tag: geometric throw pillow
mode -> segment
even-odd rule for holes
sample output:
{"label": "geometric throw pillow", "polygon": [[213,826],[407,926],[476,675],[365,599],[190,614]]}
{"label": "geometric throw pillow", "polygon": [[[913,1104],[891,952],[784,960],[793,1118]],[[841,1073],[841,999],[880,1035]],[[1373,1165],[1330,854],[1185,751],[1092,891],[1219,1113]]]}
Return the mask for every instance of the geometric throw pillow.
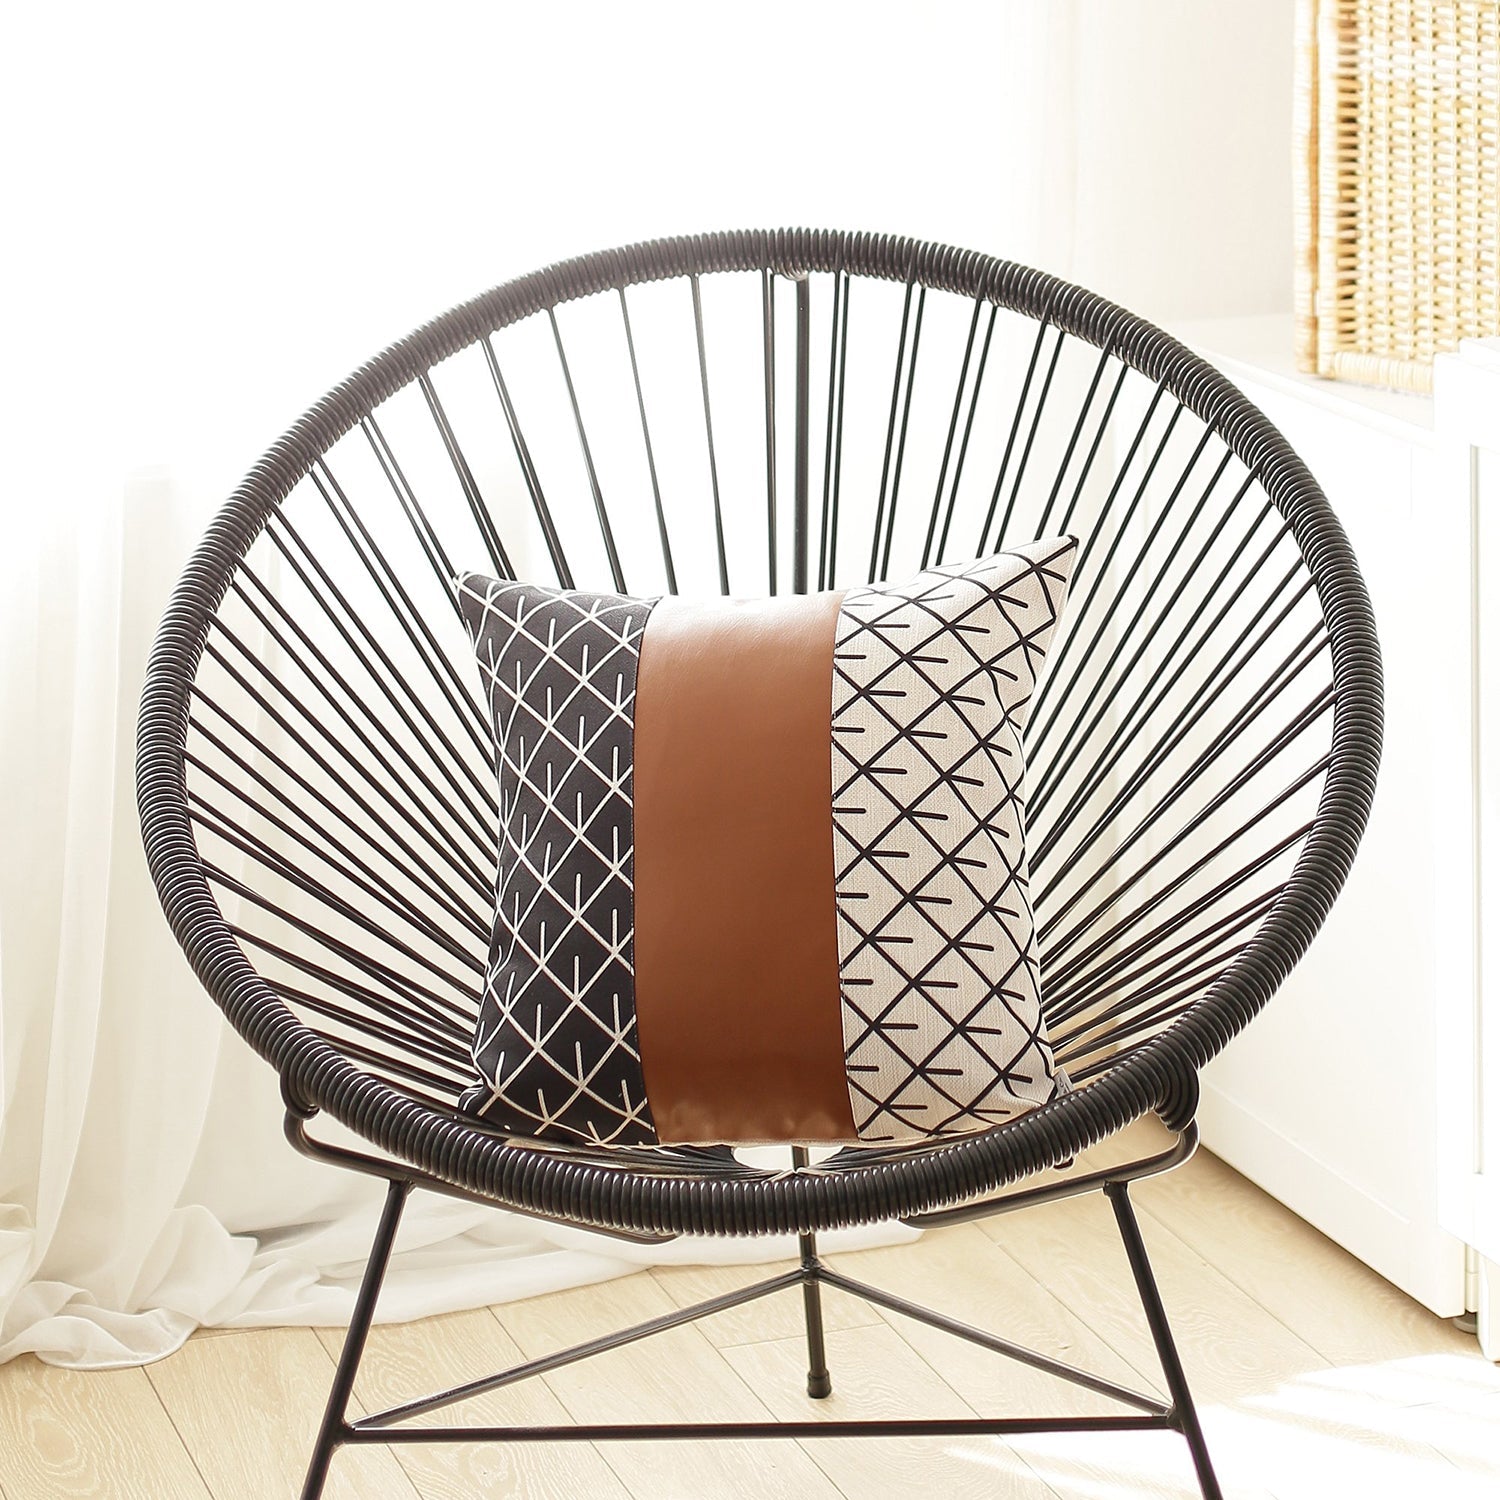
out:
{"label": "geometric throw pillow", "polygon": [[1021,732],[1077,554],[1066,536],[848,591],[757,599],[637,599],[462,575],[456,598],[478,656],[492,717],[499,774],[499,861],[493,931],[473,1051],[479,1079],[461,1105],[506,1131],[536,1139],[624,1145],[778,1142],[902,1143],[987,1129],[1050,1099],[1059,1087],[1041,1013],[1039,961],[1028,892]]}

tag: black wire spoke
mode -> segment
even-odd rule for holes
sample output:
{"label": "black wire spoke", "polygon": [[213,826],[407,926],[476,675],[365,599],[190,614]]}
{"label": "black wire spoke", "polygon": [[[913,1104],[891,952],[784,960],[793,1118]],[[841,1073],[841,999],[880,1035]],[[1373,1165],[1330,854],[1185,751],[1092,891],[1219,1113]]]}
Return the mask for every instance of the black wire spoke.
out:
{"label": "black wire spoke", "polygon": [[[354,776],[436,854],[446,861],[454,872],[484,890],[486,883],[479,866],[458,847],[442,820],[423,799],[418,798],[371,742],[361,742],[385,775],[377,775],[349,743],[313,711],[313,706],[297,693],[219,617],[214,620],[214,634],[229,643],[263,686],[259,687],[229,661],[212,636],[205,644],[205,653],[218,663],[269,718],[348,795],[358,795],[348,776]],[[326,749],[320,751],[309,736],[315,736]],[[334,757],[346,770],[341,773],[333,763]],[[305,727],[299,730],[292,715]],[[482,831],[475,837],[478,844],[483,837]]]}
{"label": "black wire spoke", "polygon": [[436,391],[430,369],[417,376],[417,383],[426,401],[429,411],[454,470],[466,503],[490,558],[495,573],[502,579],[514,579],[515,574],[504,545],[494,525],[491,511],[483,496]]}
{"label": "black wire spoke", "polygon": [[[1158,922],[1156,926],[1122,946],[1122,934],[1136,923],[1133,911],[1095,939],[1087,952],[1076,956],[1065,967],[1051,970],[1049,952],[1043,949],[1042,964],[1056,983],[1049,982],[1049,991],[1076,997],[1096,995],[1143,950],[1152,949],[1186,931],[1175,948],[1164,950],[1175,955],[1183,951],[1201,928],[1194,926],[1258,875],[1270,869],[1306,835],[1309,824],[1289,832],[1259,854],[1253,856]],[[1217,921],[1225,924],[1263,903],[1274,904],[1282,889],[1280,881],[1248,898],[1228,913],[1221,914]],[[1098,960],[1100,966],[1091,970],[1088,966]]]}
{"label": "black wire spoke", "polygon": [[[1189,765],[1165,792],[1151,797],[1151,805],[1141,820],[1091,870],[1088,879],[1073,893],[1064,912],[1075,903],[1083,891],[1097,884],[1184,796],[1236,743],[1273,703],[1299,679],[1302,673],[1321,653],[1321,643],[1314,640],[1308,650],[1295,649],[1278,671],[1235,717],[1233,731],[1218,735]],[[1279,752],[1332,702],[1332,687],[1327,687],[1292,721],[1295,731],[1285,729],[1275,742]],[[1263,763],[1269,753],[1263,750],[1221,794],[1227,798]],[[1122,798],[1120,805],[1121,814],[1130,801]],[[1061,916],[1063,912],[1049,914],[1049,922]],[[1041,900],[1051,894],[1051,886],[1037,899]]]}
{"label": "black wire spoke", "polygon": [[793,590],[799,594],[807,593],[810,543],[811,339],[811,289],[808,276],[798,277],[795,284],[795,418],[794,425],[795,459],[794,463]]}
{"label": "black wire spoke", "polygon": [[919,291],[916,313],[913,325],[910,355],[906,375],[899,437],[891,483],[890,500],[880,566],[880,575],[883,581],[888,576],[899,494],[904,465],[912,402],[916,384],[917,368],[927,291],[924,285]]}
{"label": "black wire spoke", "polygon": [[1127,998],[1105,1008],[1103,1001],[1133,985],[1142,987],[1137,993],[1147,995],[1177,979],[1181,965],[1193,966],[1224,943],[1257,926],[1280,893],[1278,884],[1167,946],[1151,948],[1144,958],[1135,944],[1092,969],[1079,972],[1067,986],[1049,987],[1046,1010],[1050,1033],[1057,1048],[1073,1047],[1082,1029],[1096,1026],[1101,1020],[1130,1015],[1132,1002]]}
{"label": "black wire spoke", "polygon": [[[398,996],[417,1013],[425,1014],[434,1025],[450,1027],[457,1021],[472,1023],[472,989],[455,983],[454,990],[467,1004],[446,996],[380,962],[365,951],[335,937],[207,859],[203,866],[209,879],[267,915],[279,920],[367,977],[391,995]],[[312,959],[286,948],[277,955],[289,963],[312,964]]]}
{"label": "black wire spoke", "polygon": [[[1157,711],[1169,701],[1188,669],[1206,657],[1213,663],[1167,730],[1157,732],[1157,750],[1148,752],[1148,758],[1163,753],[1162,746],[1175,745],[1174,734],[1212,694],[1226,689],[1254,658],[1244,655],[1231,667],[1236,652],[1302,573],[1300,561],[1280,577],[1262,602],[1256,618],[1251,619],[1215,660],[1213,655],[1218,629],[1240,601],[1244,591],[1222,587],[1253,538],[1247,533],[1221,571],[1215,585],[1203,597],[1153,673],[1154,696],[1132,700],[1088,770],[1074,780],[1070,798],[1062,813],[1049,822],[1037,845],[1036,863],[1042,863],[1148,726],[1155,727]],[[1313,585],[1305,576],[1303,584],[1260,631],[1258,642],[1269,640]],[[1258,578],[1285,534],[1279,530],[1251,567],[1250,579]],[[1223,599],[1220,609],[1191,642],[1189,638],[1214,599]]]}
{"label": "black wire spoke", "polygon": [[[621,286],[617,289],[642,434],[644,449],[651,485],[656,519],[667,584],[668,593],[674,595],[678,592],[677,580],[651,436],[625,288]],[[563,587],[573,587],[570,581]]]}
{"label": "black wire spoke", "polygon": [[[1084,535],[1074,567],[1068,608],[1065,612],[1060,633],[1049,652],[1048,669],[1039,686],[1031,707],[1029,723],[1036,724],[1050,697],[1061,691],[1054,686],[1072,651],[1075,638],[1083,636],[1076,626],[1080,617],[1088,614],[1097,593],[1103,586],[1128,525],[1170,437],[1182,408],[1174,407],[1125,515],[1114,527],[1101,564],[1091,570],[1094,554],[1116,509],[1116,505],[1152,419],[1165,394],[1164,387],[1158,386],[1144,413],[1099,512],[1098,520]],[[1085,577],[1090,579],[1088,591],[1079,601],[1080,586]]]}
{"label": "black wire spoke", "polygon": [[[432,673],[434,682],[461,723],[478,708],[471,685],[475,674],[471,671],[461,678],[452,660],[437,639],[423,611],[414,602],[404,583],[324,459],[314,465],[310,478],[365,571],[374,584],[418,659]],[[493,814],[494,796],[475,778],[475,786]],[[453,580],[444,589],[445,603],[453,598]],[[439,769],[446,771],[446,758],[440,758]],[[464,795],[454,782],[455,790]]]}
{"label": "black wire spoke", "polygon": [[[458,574],[373,414],[361,422],[361,429],[413,532],[444,597],[452,599]],[[478,678],[472,673],[460,674],[445,652],[435,647],[437,660],[443,664],[450,684],[456,691],[455,711],[484,758],[489,760],[488,745],[489,726],[486,711],[478,696]]]}
{"label": "black wire spoke", "polygon": [[[989,522],[994,513],[1023,412],[1022,407],[1018,407],[1000,474],[997,478],[980,550],[1003,546],[1011,533],[1011,525],[1033,449],[1040,430],[1054,378],[1067,337],[1061,328],[1055,330],[1052,350],[1010,484],[1010,493],[991,542],[989,534]],[[1033,377],[1034,369],[1029,367],[1027,374],[1028,385]]]}
{"label": "black wire spoke", "polygon": [[[1154,910],[1239,841],[1258,831],[1260,823],[1326,770],[1328,759],[1325,755],[1315,763],[1170,882],[1159,893],[1130,911],[1123,921],[1099,936],[1070,962],[1094,956],[1101,945],[1108,945]],[[1232,791],[1217,796],[1208,807],[1148,858],[1063,935],[1053,940],[1039,931],[1038,935],[1054,961],[1093,929],[1102,916],[1119,903],[1185,842],[1196,829],[1231,797]],[[1317,707],[1324,712],[1331,706],[1331,695]],[[1241,786],[1252,773],[1247,773],[1237,780]]]}
{"label": "black wire spoke", "polygon": [[714,434],[703,312],[699,277],[694,273],[689,279],[691,289],[711,489],[719,574],[720,591],[724,596],[730,593],[722,508]]}
{"label": "black wire spoke", "polygon": [[[387,985],[370,971],[360,970],[382,987],[378,987],[335,970],[320,962],[314,954],[279,943],[268,934],[247,926],[241,920],[231,924],[234,934],[305,978],[315,980],[371,1016],[383,1018],[409,1029],[411,1041],[431,1047],[440,1055],[446,1053],[457,1058],[465,1056],[472,1032],[472,1010],[468,1024],[464,1025],[462,1010],[434,1007],[424,999],[413,997],[400,987]],[[323,945],[324,958],[346,958],[335,947]],[[215,879],[223,878],[228,889],[231,878],[214,866]],[[274,982],[285,983],[284,975]]]}
{"label": "black wire spoke", "polygon": [[[422,858],[380,820],[373,831],[352,819],[349,808],[335,802],[280,756],[253,736],[235,716],[228,713],[197,683],[192,697],[243,740],[249,751],[285,776],[287,785],[279,785],[211,729],[196,715],[190,715],[189,726],[240,772],[272,797],[287,813],[302,820],[314,834],[328,839],[331,828],[339,828],[352,841],[365,844],[376,858],[453,920],[487,939],[489,927]],[[309,811],[310,802],[321,808],[328,823],[314,822]],[[347,841],[338,847],[355,860]],[[393,850],[407,855],[413,862],[406,865]],[[404,898],[400,898],[408,910],[414,910]]]}
{"label": "black wire spoke", "polygon": [[938,525],[938,519],[942,506],[942,499],[958,427],[973,349],[984,301],[982,297],[975,298],[957,382],[955,386],[953,403],[924,540],[921,563],[923,570],[929,566]]}
{"label": "black wire spoke", "polygon": [[[499,806],[493,799],[488,808],[481,808],[454,775],[446,759],[436,763],[465,808],[463,812],[380,719],[277,598],[254,572],[242,564],[230,587],[287,659],[296,665],[305,680],[403,791],[418,802],[413,788],[392,765],[386,751],[395,756],[438,804],[446,819],[429,809],[428,818],[442,834],[451,826],[467,834],[477,850],[486,855],[493,846],[492,826]],[[286,639],[289,631],[317,665],[318,670]],[[259,600],[245,589],[242,578],[256,584]],[[384,751],[372,737],[372,730],[385,746]],[[339,688],[343,698],[332,693],[330,684]],[[257,665],[270,671],[257,657]],[[277,615],[272,620],[266,609]]]}
{"label": "black wire spoke", "polygon": [[[309,873],[260,838],[207,812],[200,803],[196,821],[199,827],[210,833],[287,884],[296,888],[318,905],[374,940],[387,946],[434,977],[464,994],[470,993],[473,985],[473,970],[467,979],[453,974],[427,955],[420,952],[358,907],[316,882]],[[464,1025],[458,1025],[457,1034],[465,1035]],[[466,1011],[460,1010],[462,1021],[469,1019]]]}
{"label": "black wire spoke", "polygon": [[[1171,423],[1141,480],[1099,568],[1092,578],[1089,591],[1077,613],[1071,617],[1073,623],[1047,677],[1048,684],[1059,679],[1067,651],[1082,639],[1086,643],[1078,660],[1074,663],[1061,700],[1070,706],[1069,726],[1059,753],[1065,752],[1077,732],[1079,720],[1073,710],[1072,697],[1094,661],[1095,652],[1119,609],[1130,597],[1130,586],[1146,566],[1152,547],[1174,511],[1194,467],[1207,446],[1211,434],[1207,429],[1163,502],[1146,539],[1130,561],[1124,576],[1108,590],[1103,616],[1085,636],[1082,622],[1091,618],[1095,602],[1101,597],[1118,549],[1146,495],[1156,464],[1171,433]],[[1055,706],[1050,716],[1029,733],[1028,748],[1036,754],[1046,742],[1061,710]]]}
{"label": "black wire spoke", "polygon": [[567,589],[574,587],[573,576],[534,462],[502,370],[492,335],[487,335],[479,341],[500,404],[523,481],[542,532],[560,587]]}
{"label": "black wire spoke", "polygon": [[[830,367],[823,495],[824,536],[820,554],[826,553],[826,565],[821,572],[821,588],[832,589],[835,578],[843,447],[850,277],[841,271],[835,273],[835,294],[830,332]],[[837,291],[842,284],[842,295]]]}
{"label": "black wire spoke", "polygon": [[[1037,525],[1038,534],[1044,537],[1050,534],[1052,514],[1093,407],[1095,399],[1112,355],[1107,346],[1102,350],[1062,456],[1052,485]],[[1108,420],[1112,400],[1107,405],[1094,440],[1094,448],[1098,445]],[[1080,487],[1083,481],[1082,475],[1079,481]]]}
{"label": "black wire spoke", "polygon": [[549,306],[546,310],[567,392],[582,456],[584,461],[600,532],[605,548],[615,589],[621,596],[627,592],[625,579],[618,555],[613,531],[597,472],[570,366],[566,353],[554,307]]}
{"label": "black wire spoke", "polygon": [[[1174,834],[1052,946],[1060,953],[1104,912],[1170,856],[1309,727],[1332,708],[1334,690],[1330,687],[1317,695],[1259,751],[1250,764],[1221,789]],[[1088,893],[1095,889],[1121,862],[1127,853],[1158,825],[1219,754],[1219,746],[1214,746],[1147,812],[1056,911],[1051,911],[1038,928],[1038,936],[1044,940]],[[1291,785],[1300,791],[1327,764],[1324,756]]]}
{"label": "black wire spoke", "polygon": [[[903,411],[902,394],[903,386],[907,387],[909,399],[907,348],[911,319],[912,299],[916,285],[909,275],[906,285],[892,381],[890,403],[876,509],[871,539],[871,547],[867,583],[873,584],[876,580],[880,565],[882,537],[889,534],[886,528],[887,497],[899,414]],[[921,305],[925,300],[926,288],[922,286],[919,300],[918,327],[921,319]],[[903,420],[901,431],[904,444],[905,424]],[[894,512],[894,494],[890,503]]]}
{"label": "black wire spoke", "polygon": [[[1051,797],[1053,789],[1065,782],[1077,758],[1109,714],[1125,685],[1136,686],[1131,675],[1149,652],[1165,623],[1174,617],[1174,611],[1228,525],[1234,508],[1251,484],[1249,478],[1220,514],[1175,588],[1144,630],[1140,627],[1200,517],[1204,515],[1214,489],[1229,461],[1227,453],[1162,561],[1156,569],[1130,619],[1118,633],[1118,637],[1049,766],[1047,776],[1039,786],[1034,806],[1038,815]],[[1099,628],[1100,635],[1109,628],[1122,591],[1112,602]],[[1154,529],[1141,556],[1148,557],[1159,528]],[[1122,666],[1119,661],[1128,646],[1130,654]],[[1158,672],[1172,660],[1168,654]]]}
{"label": "black wire spoke", "polygon": [[1052,1036],[1057,1045],[1069,1045],[1083,1028],[1096,1026],[1103,1020],[1129,1014],[1131,1006],[1118,998],[1130,985],[1153,991],[1169,986],[1185,972],[1200,965],[1225,944],[1234,942],[1258,924],[1280,892],[1280,883],[1274,880],[1270,887],[1245,899],[1234,886],[1238,901],[1230,910],[1214,910],[1232,890],[1224,890],[1204,908],[1194,910],[1192,923],[1173,943],[1129,944],[1102,958],[1095,967],[1075,970],[1067,983],[1049,987],[1045,1010]]}
{"label": "black wire spoke", "polygon": [[[1122,821],[1122,813],[1204,720],[1216,703],[1221,703],[1232,678],[1228,678],[1219,688],[1195,693],[1195,701],[1172,724],[1113,796],[1111,810],[1099,816],[1085,835],[1073,846],[1063,864],[1066,870],[1091,850],[1107,828]],[[1315,625],[1301,638],[1235,717],[1232,729],[1217,736],[1162,798],[1173,800],[1229,749],[1267,705],[1321,658],[1328,641],[1321,625]],[[1045,904],[1058,882],[1055,878],[1040,889],[1036,900]],[[1049,836],[1038,855],[1039,864],[1049,857],[1054,846]]]}
{"label": "black wire spoke", "polygon": [[[273,981],[269,986],[288,1006],[337,1024],[337,1028],[312,1027],[354,1060],[366,1065],[429,1108],[447,1112],[453,1110],[457,1098],[472,1082],[458,1073],[444,1074],[413,1059],[420,1059],[441,1066],[445,1059],[435,1051],[409,1044],[403,1027],[373,1019],[365,1013],[349,1010],[334,1002],[283,981]],[[375,1042],[388,1042],[388,1048],[377,1047]]]}
{"label": "black wire spoke", "polygon": [[1068,1072],[1071,1082],[1086,1082],[1091,1073],[1087,1061],[1096,1057],[1105,1048],[1110,1059],[1114,1062],[1134,1044],[1147,1040],[1189,1009],[1194,1002],[1202,997],[1209,983],[1236,957],[1245,950],[1243,944],[1226,952],[1201,979],[1179,986],[1169,996],[1152,1004],[1140,1003],[1138,1008],[1118,1024],[1055,1055],[1056,1065]]}
{"label": "black wire spoke", "polygon": [[990,531],[993,524],[1023,418],[1033,379],[1046,336],[1051,327],[1050,316],[1043,316],[1038,322],[1031,353],[1015,406],[1009,431],[988,508],[985,514],[975,550],[977,555],[985,555]]}
{"label": "black wire spoke", "polygon": [[777,517],[776,392],[775,291],[774,279],[769,269],[763,268],[761,272],[762,296],[762,350],[764,389],[764,424],[765,428],[768,593],[773,596],[778,592],[777,582],[778,548]]}
{"label": "black wire spoke", "polygon": [[376,417],[373,413],[360,420],[360,428],[410,525],[444,593],[450,592],[457,572],[442,544],[441,538],[428,516]]}
{"label": "black wire spoke", "polygon": [[1033,414],[1026,441],[1020,455],[1012,483],[1010,497],[995,536],[995,544],[999,547],[1010,534],[1012,517],[1021,493],[1021,488],[1041,424],[1066,337],[1063,331],[1058,329],[1052,353]]}
{"label": "black wire spoke", "polygon": [[[376,690],[418,743],[430,740],[443,759],[468,776],[473,787],[486,802],[493,797],[466,756],[461,753],[428,704],[373,631],[364,613],[353,606],[319,557],[283,513],[267,525],[265,533],[283,560],[291,567],[325,620],[332,626]],[[458,721],[491,770],[495,765],[493,744],[481,738],[469,716],[460,716]]]}
{"label": "black wire spoke", "polygon": [[[230,664],[211,639],[205,646],[205,654],[217,662],[257,707],[276,723],[345,796],[432,879],[459,906],[460,898],[403,834],[302,735],[289,721]],[[389,790],[360,770],[365,783],[389,807],[401,815],[406,826],[462,880],[483,897],[489,894],[487,885],[471,867],[456,859],[451,849],[433,842],[420,825],[392,799]],[[263,739],[252,738],[235,717],[198,688],[195,694],[221,718],[245,735],[254,750],[289,775],[292,771],[286,761],[268,748]],[[319,798],[332,809],[331,799]],[[215,621],[217,630],[223,631],[222,622]],[[347,749],[342,756],[350,764]]]}
{"label": "black wire spoke", "polygon": [[1069,534],[1075,515],[1105,436],[1109,429],[1110,422],[1127,378],[1132,372],[1130,366],[1122,363],[1117,373],[1115,382],[1100,418],[1088,452],[1081,467],[1068,504],[1058,526],[1059,533]]}
{"label": "black wire spoke", "polygon": [[[474,969],[483,969],[483,956],[460,943],[446,927],[437,921],[431,912],[418,908],[348,848],[332,850],[296,827],[190,749],[184,753],[187,763],[254,815],[292,841],[330,872],[371,898],[372,909],[384,909],[391,916]],[[245,825],[235,821],[227,810],[190,786],[187,796],[192,813],[208,812],[243,829]],[[480,938],[487,939],[488,933],[478,924],[460,913],[459,920]]]}
{"label": "black wire spoke", "polygon": [[[1308,822],[1293,830],[1219,880],[1214,886],[1169,914],[1146,932],[1135,935],[1131,947],[1147,947],[1175,936],[1279,860],[1305,837],[1312,825]],[[1125,935],[1211,862],[1212,853],[1196,868],[1186,873],[1172,890],[1166,891],[1147,908],[1131,909],[1095,937],[1094,941],[1065,965],[1056,965],[1049,949],[1043,948],[1041,959],[1043,970],[1060,984],[1069,981],[1122,942]],[[1282,887],[1278,882],[1270,893],[1274,902]],[[1229,847],[1235,841],[1232,836],[1222,847]]]}
{"label": "black wire spoke", "polygon": [[[1088,1010],[1083,1024],[1064,1041],[1055,1042],[1054,1055],[1058,1065],[1067,1068],[1102,1048],[1116,1048],[1136,1036],[1155,1031],[1206,989],[1246,947],[1245,941],[1226,941],[1220,934],[1211,942],[1195,945],[1191,962],[1174,972],[1131,990],[1125,990],[1113,1004]],[[1268,908],[1264,898],[1252,904],[1254,909],[1262,913]]]}
{"label": "black wire spoke", "polygon": [[968,405],[963,434],[954,466],[942,528],[937,545],[936,562],[941,565],[947,558],[947,546],[955,511],[960,483],[970,444],[999,309],[991,302],[979,359]]}

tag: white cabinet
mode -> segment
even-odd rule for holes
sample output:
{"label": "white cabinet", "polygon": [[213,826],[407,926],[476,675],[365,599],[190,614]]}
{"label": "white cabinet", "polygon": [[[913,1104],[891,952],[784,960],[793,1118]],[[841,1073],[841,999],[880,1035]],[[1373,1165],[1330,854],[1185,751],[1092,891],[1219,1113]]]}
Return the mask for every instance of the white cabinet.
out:
{"label": "white cabinet", "polygon": [[1458,354],[1439,360],[1435,383],[1439,468],[1436,508],[1450,549],[1468,565],[1450,570],[1451,595],[1444,599],[1441,630],[1455,648],[1445,660],[1435,691],[1454,706],[1444,716],[1452,732],[1438,772],[1443,791],[1438,813],[1445,823],[1468,831],[1469,879],[1457,850],[1440,883],[1438,939],[1441,965],[1439,1041],[1448,1086],[1440,1096],[1440,1131],[1446,1143],[1439,1179],[1440,1221],[1472,1248],[1469,1305],[1477,1309],[1481,1344],[1489,1358],[1500,1359],[1500,603],[1494,587],[1500,576],[1500,340],[1468,342]]}
{"label": "white cabinet", "polygon": [[[1283,432],[1319,480],[1349,534],[1373,600],[1386,675],[1386,744],[1371,822],[1348,885],[1311,950],[1267,1010],[1205,1074],[1201,1119],[1204,1144],[1439,1315],[1457,1315],[1465,1306],[1465,1247],[1489,1224],[1488,1255],[1500,1261],[1500,1088],[1492,1089],[1487,1138],[1473,1097],[1478,1070],[1476,859],[1474,804],[1476,598],[1485,563],[1471,526],[1473,496],[1449,434],[1434,423],[1434,401],[1362,390],[1298,375],[1293,368],[1289,317],[1199,324],[1181,335],[1227,373]],[[1467,1218],[1451,1185],[1466,1134],[1476,1151],[1487,1145],[1489,1197],[1470,1194]],[[1500,1060],[1500,977],[1494,974],[1490,1026],[1492,1083]],[[1488,576],[1500,578],[1500,535],[1490,534]],[[1488,626],[1491,657],[1500,656],[1500,604]],[[1489,419],[1492,443],[1500,407],[1495,399]],[[1491,735],[1500,736],[1500,704],[1495,705]],[[1500,889],[1487,897],[1500,915]]]}

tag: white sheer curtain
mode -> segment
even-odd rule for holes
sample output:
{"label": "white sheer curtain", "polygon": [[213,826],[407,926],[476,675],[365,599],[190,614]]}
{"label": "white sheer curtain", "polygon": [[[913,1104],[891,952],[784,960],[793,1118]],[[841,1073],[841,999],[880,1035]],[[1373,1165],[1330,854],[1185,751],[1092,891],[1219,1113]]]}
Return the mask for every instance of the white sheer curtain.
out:
{"label": "white sheer curtain", "polygon": [[[169,1353],[199,1323],[335,1322],[345,1318],[372,1227],[377,1186],[302,1161],[281,1141],[275,1077],[218,1019],[166,931],[140,855],[131,776],[136,699],[153,628],[194,537],[250,460],[295,414],[363,357],[441,307],[550,258],[641,236],[763,222],[823,223],[914,232],[1072,271],[1157,316],[1278,306],[1285,281],[1280,200],[1253,222],[1225,207],[1225,154],[1259,182],[1285,153],[1286,6],[973,2],[751,9],[660,4],[556,7],[273,3],[237,12],[181,4],[39,6],[9,28],[0,113],[9,155],[2,193],[18,255],[4,281],[6,463],[0,543],[0,1361],[30,1349],[52,1362],[100,1367]],[[460,1204],[430,1200],[408,1214],[381,1315],[399,1319],[618,1275],[633,1262],[621,1246]],[[1193,113],[1238,105],[1234,131],[1210,147]],[[1231,254],[1240,273],[1228,301],[1215,267]],[[728,1247],[687,1243],[670,1255],[718,1259]],[[733,1252],[759,1258],[786,1248],[752,1243]]]}

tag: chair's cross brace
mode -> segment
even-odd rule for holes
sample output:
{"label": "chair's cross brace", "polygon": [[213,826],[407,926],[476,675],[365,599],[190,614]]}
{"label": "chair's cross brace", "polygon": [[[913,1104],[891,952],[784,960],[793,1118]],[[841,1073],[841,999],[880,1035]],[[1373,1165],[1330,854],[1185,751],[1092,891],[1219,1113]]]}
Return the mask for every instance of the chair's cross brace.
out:
{"label": "chair's cross brace", "polygon": [[630,1424],[480,1427],[417,1427],[397,1429],[370,1428],[357,1423],[344,1429],[343,1443],[411,1443],[600,1441],[721,1440],[923,1436],[951,1437],[1083,1432],[1180,1430],[1175,1419],[1168,1416],[1100,1416],[1033,1418],[886,1419],[878,1420],[659,1424]]}
{"label": "chair's cross brace", "polygon": [[[1139,1409],[1153,1418],[1168,1419],[1173,1408],[1153,1396],[1138,1392],[845,1276],[826,1267],[815,1258],[795,1269],[504,1370],[367,1416],[349,1425],[357,1431],[387,1431],[392,1439],[404,1441],[410,1428],[392,1429],[394,1424],[533,1378],[795,1286],[816,1290],[825,1284],[1029,1366]],[[809,1363],[827,1379],[820,1335]]]}
{"label": "chair's cross brace", "polygon": [[873,1287],[825,1269],[818,1278],[825,1284],[861,1298],[875,1305],[939,1330],[1020,1363],[1132,1406],[1155,1417],[1168,1417],[1172,1408],[1156,1398],[1130,1389],[1028,1348]]}
{"label": "chair's cross brace", "polygon": [[[435,1394],[366,1417],[352,1425],[356,1428],[382,1427],[547,1373],[688,1323],[803,1283],[804,1273],[798,1269],[674,1311],[618,1331]],[[404,1440],[406,1429],[395,1435]]]}

